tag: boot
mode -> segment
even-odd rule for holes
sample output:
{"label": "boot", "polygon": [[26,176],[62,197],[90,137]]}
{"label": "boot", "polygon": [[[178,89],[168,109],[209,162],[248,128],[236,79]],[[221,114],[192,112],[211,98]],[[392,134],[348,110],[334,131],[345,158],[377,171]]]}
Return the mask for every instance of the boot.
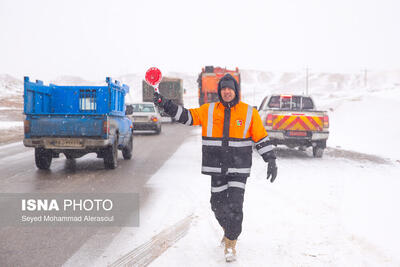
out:
{"label": "boot", "polygon": [[222,228],[223,232],[223,236],[220,242],[220,247],[224,247],[225,245],[225,231],[223,227]]}
{"label": "boot", "polygon": [[236,260],[236,248],[235,250],[236,242],[238,240],[231,240],[225,237],[225,250],[224,250],[226,262],[231,262]]}

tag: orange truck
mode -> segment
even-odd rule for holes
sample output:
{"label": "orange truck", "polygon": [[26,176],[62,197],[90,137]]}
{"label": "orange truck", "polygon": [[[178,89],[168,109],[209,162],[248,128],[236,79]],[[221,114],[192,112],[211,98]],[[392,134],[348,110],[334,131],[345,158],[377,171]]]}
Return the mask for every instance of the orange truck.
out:
{"label": "orange truck", "polygon": [[[238,67],[234,70],[228,70],[225,68],[216,67],[212,66],[207,66],[204,68],[202,68],[202,72],[199,75],[197,80],[199,88],[199,104],[200,106],[205,103],[215,102],[219,101],[217,89],[218,89],[218,82],[225,74],[229,73],[235,78],[238,83],[240,87],[240,75]],[[239,100],[240,98],[240,88],[239,89]]]}
{"label": "orange truck", "polygon": [[265,128],[269,137],[276,146],[282,144],[292,148],[297,147],[301,150],[305,150],[306,147],[312,147],[314,157],[322,157],[324,149],[326,148],[326,143],[329,136],[329,118],[326,111],[321,111],[316,108],[313,100],[310,96],[300,95],[283,94],[281,95],[271,95],[264,98],[259,108],[259,112]]}

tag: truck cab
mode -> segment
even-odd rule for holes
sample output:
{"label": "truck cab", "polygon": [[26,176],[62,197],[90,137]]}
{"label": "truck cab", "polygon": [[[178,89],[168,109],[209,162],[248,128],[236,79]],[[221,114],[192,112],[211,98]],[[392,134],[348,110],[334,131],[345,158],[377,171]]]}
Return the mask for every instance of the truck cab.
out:
{"label": "truck cab", "polygon": [[241,98],[240,86],[241,82],[240,73],[238,67],[234,70],[229,70],[225,68],[210,66],[205,66],[202,70],[197,79],[199,91],[198,93],[199,103],[200,106],[206,103],[219,102],[218,89],[218,85],[219,81],[222,77],[228,73],[232,75],[236,80],[239,86],[239,94],[238,96],[240,100]]}

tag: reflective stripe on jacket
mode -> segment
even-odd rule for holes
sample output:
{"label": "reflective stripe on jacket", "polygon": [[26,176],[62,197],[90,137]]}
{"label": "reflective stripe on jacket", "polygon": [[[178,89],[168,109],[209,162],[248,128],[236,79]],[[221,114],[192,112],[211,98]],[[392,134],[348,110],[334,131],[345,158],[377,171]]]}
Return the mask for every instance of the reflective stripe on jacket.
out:
{"label": "reflective stripe on jacket", "polygon": [[219,102],[215,103],[207,103],[198,108],[188,110],[178,105],[174,116],[177,121],[187,125],[202,125],[202,173],[211,175],[222,174],[227,174],[245,176],[249,176],[252,163],[252,147],[254,142],[258,152],[266,162],[270,158],[275,158],[273,146],[268,137],[259,115],[258,111],[248,104],[241,102],[230,108],[226,108]]}
{"label": "reflective stripe on jacket", "polygon": [[219,102],[215,103],[207,103],[198,108],[188,110],[178,105],[174,118],[178,121],[188,125],[202,125],[202,173],[211,175],[222,174],[227,174],[245,176],[249,176],[252,163],[252,147],[254,142],[258,151],[263,157],[266,162],[268,158],[275,158],[273,146],[268,137],[257,110],[247,104],[240,102],[231,108],[226,108]]}

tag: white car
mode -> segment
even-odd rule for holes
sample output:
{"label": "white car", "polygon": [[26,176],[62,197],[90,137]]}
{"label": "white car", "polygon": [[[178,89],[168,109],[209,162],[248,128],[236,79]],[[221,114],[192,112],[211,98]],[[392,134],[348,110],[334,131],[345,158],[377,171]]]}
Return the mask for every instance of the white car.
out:
{"label": "white car", "polygon": [[160,134],[162,129],[161,124],[161,116],[159,112],[157,107],[153,103],[149,102],[143,102],[141,103],[135,103],[127,105],[127,110],[132,109],[133,114],[129,116],[133,122],[133,130],[153,130],[156,134]]}

